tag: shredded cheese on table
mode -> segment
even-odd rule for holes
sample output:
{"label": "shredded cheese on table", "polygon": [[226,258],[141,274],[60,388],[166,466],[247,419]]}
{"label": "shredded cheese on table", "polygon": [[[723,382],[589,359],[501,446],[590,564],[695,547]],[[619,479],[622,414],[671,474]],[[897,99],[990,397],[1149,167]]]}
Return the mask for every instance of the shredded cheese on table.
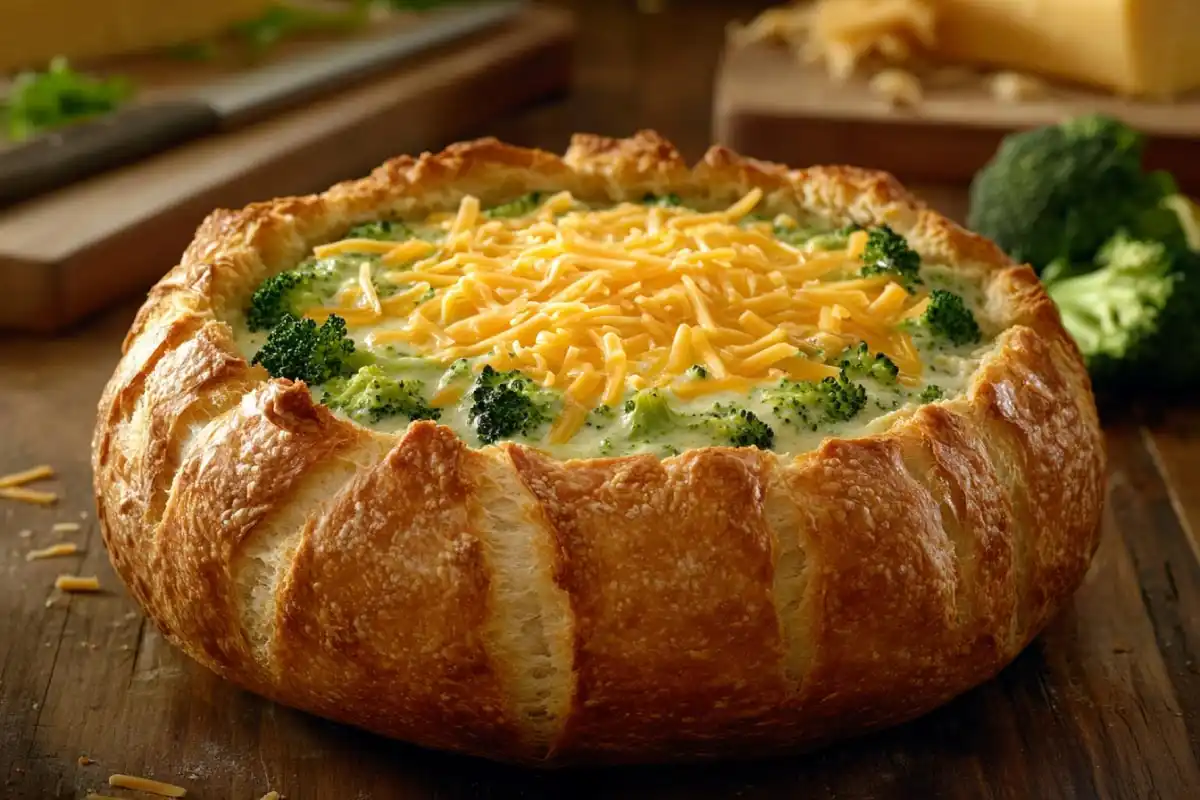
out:
{"label": "shredded cheese on table", "polygon": [[[625,202],[605,209],[586,209],[566,192],[558,193],[522,217],[488,218],[476,197],[464,196],[455,214],[434,214],[424,222],[445,232],[442,242],[349,239],[316,248],[316,254],[359,253],[376,255],[391,282],[413,284],[388,297],[379,297],[365,264],[355,286],[339,294],[338,305],[310,309],[306,315],[320,322],[336,313],[352,328],[368,326],[367,346],[400,345],[448,365],[459,357],[475,358],[500,370],[518,369],[543,386],[563,390],[567,403],[550,436],[554,442],[569,439],[596,405],[615,405],[632,388],[663,387],[684,399],[721,391],[742,391],[784,377],[811,381],[838,374],[838,368],[808,356],[820,348],[831,356],[860,341],[893,358],[906,382],[916,383],[923,368],[909,335],[897,327],[923,301],[886,276],[859,277],[865,232],[852,235],[846,250],[830,252],[789,245],[774,235],[771,221],[746,218],[762,204],[763,191],[755,188],[724,210],[709,211]],[[710,379],[696,382],[684,374],[694,363],[706,367]],[[456,394],[435,398],[435,402],[454,402]],[[421,302],[431,288],[433,300]]]}
{"label": "shredded cheese on table", "polygon": [[27,502],[39,505],[51,505],[57,502],[58,496],[54,493],[28,489],[21,487],[0,487],[0,498],[9,499]]}
{"label": "shredded cheese on table", "polygon": [[55,472],[51,466],[47,465],[40,465],[29,469],[18,472],[0,476],[0,488],[19,486],[36,481],[54,477]]}
{"label": "shredded cheese on table", "polygon": [[123,788],[150,793],[172,798],[181,798],[186,796],[187,792],[185,788],[152,779],[121,774],[115,774],[109,777],[109,785],[116,788]]}
{"label": "shredded cheese on table", "polygon": [[26,560],[31,561],[76,554],[79,552],[77,545],[70,543],[59,543],[42,549],[29,551],[26,555]]}
{"label": "shredded cheese on table", "polygon": [[77,592],[99,592],[101,588],[98,578],[94,576],[83,576],[61,575],[55,580],[55,588],[61,591],[70,593]]}

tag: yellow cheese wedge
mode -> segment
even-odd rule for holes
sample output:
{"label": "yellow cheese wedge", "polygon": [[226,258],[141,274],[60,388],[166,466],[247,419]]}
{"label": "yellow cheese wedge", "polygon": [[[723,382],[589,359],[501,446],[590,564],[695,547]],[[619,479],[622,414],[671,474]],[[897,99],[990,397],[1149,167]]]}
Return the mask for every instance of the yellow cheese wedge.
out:
{"label": "yellow cheese wedge", "polygon": [[206,0],[202,2],[165,2],[161,0],[0,0],[0,72],[24,68],[44,68],[51,58],[61,55],[75,61],[145,51],[213,36],[227,29],[232,23],[253,18],[264,12],[272,0]]}
{"label": "yellow cheese wedge", "polygon": [[1200,86],[1200,0],[932,0],[937,10],[937,53],[952,60],[1000,66],[1076,81],[1132,95],[1171,95]]}

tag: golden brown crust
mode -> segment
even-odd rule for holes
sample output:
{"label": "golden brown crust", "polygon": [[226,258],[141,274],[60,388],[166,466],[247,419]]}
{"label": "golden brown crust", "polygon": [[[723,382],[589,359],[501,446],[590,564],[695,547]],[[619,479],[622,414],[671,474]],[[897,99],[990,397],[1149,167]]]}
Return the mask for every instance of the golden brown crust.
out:
{"label": "golden brown crust", "polygon": [[[92,454],[101,522],[115,567],[145,610],[178,646],[220,674],[279,701],[416,743],[528,763],[656,760],[793,750],[913,717],[992,676],[1031,640],[1079,583],[1095,548],[1103,493],[1104,455],[1094,403],[1081,359],[1031,269],[1011,264],[996,247],[929,210],[887,175],[846,166],[791,170],[714,147],[694,169],[659,135],[644,131],[628,139],[576,135],[565,157],[485,139],[386,163],[365,180],[342,183],[321,195],[283,199],[210,215],[178,265],[155,287],[129,332],[122,359],[100,403]],[[419,422],[398,437],[372,433],[317,406],[304,385],[269,378],[237,353],[229,326],[254,285],[353,225],[380,216],[451,207],[467,192],[488,203],[535,189],[568,189],[586,199],[618,199],[669,190],[696,202],[726,203],[759,186],[767,208],[896,227],[921,252],[971,274],[984,287],[983,326],[998,339],[962,396],[899,416],[883,432],[851,440],[830,440],[800,457],[708,447],[662,461],[645,456],[561,462],[519,444],[472,451],[445,427]]]}

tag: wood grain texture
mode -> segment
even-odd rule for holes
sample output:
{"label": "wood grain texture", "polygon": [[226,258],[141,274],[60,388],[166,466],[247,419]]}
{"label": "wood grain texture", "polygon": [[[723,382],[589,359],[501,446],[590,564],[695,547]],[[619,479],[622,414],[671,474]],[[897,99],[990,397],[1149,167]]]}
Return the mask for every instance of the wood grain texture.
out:
{"label": "wood grain texture", "polygon": [[542,8],[527,11],[514,21],[428,53],[381,77],[291,112],[233,132],[216,135],[113,172],[102,175],[0,212],[0,329],[55,331],[149,287],[176,262],[199,222],[215,207],[238,207],[264,197],[311,192],[365,172],[392,155],[440,147],[495,117],[564,89],[569,84],[572,21],[559,10]]}
{"label": "wood grain texture", "polygon": [[1124,99],[1092,90],[1054,85],[1048,98],[1016,105],[994,101],[982,84],[945,88],[927,87],[923,101],[915,107],[896,109],[870,91],[865,78],[857,77],[841,85],[830,80],[822,68],[802,64],[785,49],[758,45],[724,50],[715,86],[714,139],[740,152],[770,160],[811,163],[861,163],[868,160],[908,182],[930,181],[966,184],[991,157],[1003,136],[1014,131],[1058,122],[1067,116],[1098,111],[1118,116],[1149,135],[1148,165],[1171,170],[1184,188],[1200,189],[1200,93],[1192,93],[1172,103]]}
{"label": "wood grain texture", "polygon": [[[0,338],[0,473],[48,461],[59,469],[63,502],[49,509],[0,502],[0,798],[79,798],[118,770],[181,783],[198,799],[255,798],[274,788],[290,799],[535,797],[622,798],[963,798],[1192,798],[1200,784],[1200,629],[1200,570],[1193,534],[1200,531],[1200,406],[1139,418],[1108,419],[1110,500],[1100,549],[1081,591],[1041,637],[995,680],[908,725],[799,758],[691,767],[614,769],[535,773],[415,749],[285,709],[234,688],[185,659],[143,622],[110,569],[92,518],[87,451],[96,401],[135,309],[127,305],[57,339]],[[660,17],[638,15],[630,2],[578,5],[581,29],[575,93],[565,103],[543,106],[472,132],[560,150],[576,128],[623,136],[643,125],[657,126],[693,159],[707,146],[707,92],[725,17],[749,14],[718,0],[679,3]],[[60,600],[45,608],[55,574],[76,570],[99,574],[106,593]],[[26,563],[25,551],[60,540],[49,526],[59,520],[81,521],[83,530],[61,535],[86,549],[82,556]],[[961,216],[962,192],[938,187],[917,187],[938,209]],[[84,753],[99,763],[80,767]]]}

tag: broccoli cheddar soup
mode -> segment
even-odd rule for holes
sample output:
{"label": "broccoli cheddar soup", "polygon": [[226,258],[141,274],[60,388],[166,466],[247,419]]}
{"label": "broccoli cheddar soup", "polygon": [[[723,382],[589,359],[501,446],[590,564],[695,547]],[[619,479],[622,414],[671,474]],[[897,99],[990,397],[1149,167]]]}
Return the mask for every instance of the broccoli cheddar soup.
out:
{"label": "broccoli cheddar soup", "polygon": [[243,351],[273,375],[306,381],[333,411],[378,430],[401,430],[415,419],[436,419],[474,446],[517,440],[568,459],[648,452],[664,456],[706,446],[756,447],[791,454],[814,448],[826,436],[868,433],[892,415],[960,394],[992,342],[982,325],[980,289],[942,264],[924,262],[900,234],[885,225],[862,229],[761,211],[762,193],[755,188],[726,209],[691,208],[671,194],[600,207],[582,202],[567,192],[528,195],[487,209],[469,195],[454,209],[418,219],[382,220],[353,227],[340,240],[318,246],[301,265],[266,279],[254,293],[238,325]]}

